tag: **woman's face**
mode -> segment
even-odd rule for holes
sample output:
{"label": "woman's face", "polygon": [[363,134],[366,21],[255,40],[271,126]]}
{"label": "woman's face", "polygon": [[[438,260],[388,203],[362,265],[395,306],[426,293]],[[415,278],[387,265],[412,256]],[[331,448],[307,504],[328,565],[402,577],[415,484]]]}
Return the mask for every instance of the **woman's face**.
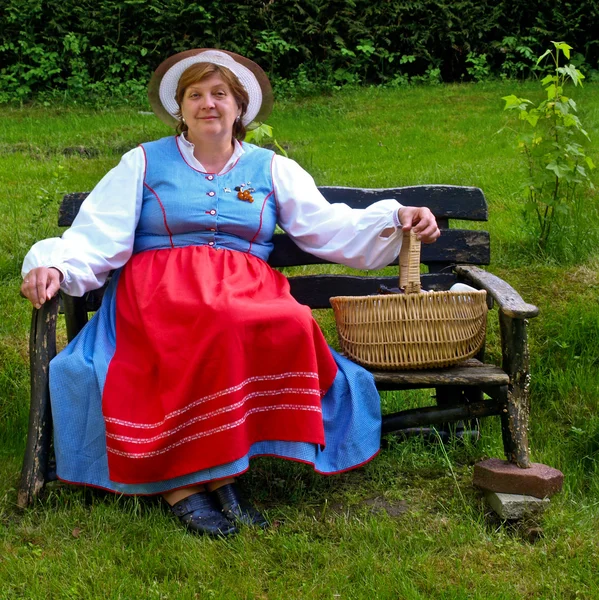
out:
{"label": "woman's face", "polygon": [[224,82],[218,74],[214,74],[203,80],[188,86],[184,93],[181,108],[181,113],[188,127],[187,137],[193,144],[212,142],[222,139],[231,140],[234,121],[240,115],[241,110],[228,84]]}

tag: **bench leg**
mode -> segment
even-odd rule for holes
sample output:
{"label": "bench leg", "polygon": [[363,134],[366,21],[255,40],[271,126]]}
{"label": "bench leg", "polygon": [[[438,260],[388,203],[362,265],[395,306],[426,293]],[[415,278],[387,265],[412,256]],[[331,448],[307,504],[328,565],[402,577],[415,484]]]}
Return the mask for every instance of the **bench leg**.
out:
{"label": "bench leg", "polygon": [[[435,393],[437,405],[442,408],[450,406],[459,406],[483,402],[483,393],[479,388],[473,387],[466,387],[462,388],[453,386],[435,387]],[[449,422],[441,424],[440,429],[448,433],[450,437],[462,437],[469,436],[473,442],[478,441],[479,433],[477,420],[461,420],[454,423]]]}
{"label": "bench leg", "polygon": [[527,320],[511,318],[500,311],[499,317],[502,343],[503,367],[510,377],[507,399],[507,415],[502,420],[504,432],[504,444],[507,436],[510,440],[510,444],[506,444],[506,456],[509,461],[523,468],[531,467],[529,455],[528,431],[530,407],[529,396],[530,375],[529,366],[529,356],[527,338]]}
{"label": "bench leg", "polygon": [[18,495],[18,506],[23,508],[29,505],[42,490],[46,481],[52,433],[52,422],[49,392],[49,362],[56,354],[56,321],[58,310],[58,295],[37,310],[33,310],[29,347],[30,357],[31,397],[27,443]]}

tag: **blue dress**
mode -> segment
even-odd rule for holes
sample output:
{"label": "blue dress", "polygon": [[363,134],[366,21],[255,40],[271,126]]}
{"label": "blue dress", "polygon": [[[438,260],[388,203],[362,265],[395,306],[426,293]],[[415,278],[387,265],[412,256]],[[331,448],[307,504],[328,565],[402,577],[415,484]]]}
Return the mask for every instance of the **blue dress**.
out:
{"label": "blue dress", "polygon": [[[50,383],[58,477],[64,481],[98,487],[125,494],[152,494],[241,474],[248,469],[250,457],[269,455],[312,464],[318,473],[331,474],[354,468],[370,460],[380,450],[380,400],[371,375],[365,370],[329,349],[337,370],[332,383],[309,409],[313,415],[316,406],[324,437],[321,443],[294,440],[284,427],[269,427],[267,433],[248,437],[243,453],[226,462],[198,456],[195,440],[202,434],[188,435],[175,444],[165,443],[171,433],[205,417],[183,418],[180,423],[141,440],[112,432],[112,422],[124,422],[114,417],[105,402],[107,375],[116,371],[115,359],[124,303],[128,300],[127,265],[113,275],[100,309],[75,339],[50,364]],[[210,266],[195,274],[200,255],[217,252],[232,259],[223,261],[231,271],[225,273],[225,280],[235,280],[249,269],[252,273],[250,294],[254,294],[256,273],[266,280],[281,277],[264,264],[270,251],[277,210],[270,173],[271,152],[244,144],[245,152],[232,169],[220,175],[201,173],[186,163],[178,149],[176,139],[172,137],[143,145],[147,163],[143,202],[131,264],[144,260],[158,262],[168,254],[168,264],[177,264],[200,286],[214,288],[222,274],[209,274]],[[202,467],[180,473],[164,469],[151,472],[158,459],[149,459],[137,478],[127,481],[115,476],[108,450],[114,438],[141,447],[151,439],[152,449],[143,456],[163,457],[172,446],[185,443]],[[221,346],[229,346],[234,329],[221,337],[211,330],[210,343],[215,352],[221,352]],[[147,347],[139,349],[144,360],[135,360],[127,368],[146,368],[140,378],[152,373]],[[122,405],[126,414],[136,414],[132,406],[146,407],[129,400],[132,393],[123,391]],[[161,427],[188,408],[179,406],[158,420]],[[240,200],[236,192],[249,189],[252,202]],[[251,374],[257,363],[252,363],[245,372],[244,381],[258,379]],[[265,405],[249,410],[244,405],[242,422],[250,412],[264,412]],[[197,306],[201,315],[210,308],[211,300]],[[290,422],[301,421],[301,412],[290,413]],[[211,399],[216,395],[206,394],[200,378],[201,397]],[[149,397],[147,410],[155,411],[155,400]],[[138,429],[159,426],[145,423],[132,426]],[[272,357],[261,362],[275,363],[276,348]],[[319,347],[316,335],[308,343]],[[295,304],[298,314],[308,309]],[[142,464],[140,451],[133,458]],[[171,266],[160,277],[170,276]],[[268,295],[272,286],[259,284],[261,289],[266,286]],[[198,367],[199,376],[205,377],[205,371]],[[231,371],[223,364],[223,375]],[[118,389],[112,395],[118,403]]]}

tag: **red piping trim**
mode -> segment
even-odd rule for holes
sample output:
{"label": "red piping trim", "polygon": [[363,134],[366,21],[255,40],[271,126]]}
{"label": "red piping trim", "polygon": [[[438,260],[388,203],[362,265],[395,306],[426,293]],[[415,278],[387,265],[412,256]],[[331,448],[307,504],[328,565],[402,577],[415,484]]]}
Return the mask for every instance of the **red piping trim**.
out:
{"label": "red piping trim", "polygon": [[266,196],[263,202],[263,205],[261,209],[260,216],[259,226],[255,234],[251,240],[250,239],[249,245],[248,252],[250,252],[252,247],[252,243],[254,242],[258,235],[262,227],[263,215],[264,209],[266,205],[267,201],[270,196],[274,194],[274,190],[273,190]]}
{"label": "red piping trim", "polygon": [[167,222],[166,213],[163,205],[157,193],[144,181],[144,185],[156,198],[162,211],[164,224],[169,236],[171,248],[175,248],[172,238],[172,233],[169,227]]}
{"label": "red piping trim", "polygon": [[273,152],[273,155],[271,159],[270,172],[271,170],[271,184],[272,186],[275,203],[277,210],[277,217],[279,213],[279,205],[278,200],[275,189],[274,182],[273,170],[274,164],[274,160],[276,155]]}
{"label": "red piping trim", "polygon": [[87,487],[126,496],[153,496],[162,495],[163,493],[201,485],[212,482],[237,477],[246,473],[249,469],[249,467],[234,474],[212,479],[204,480],[169,489],[162,492],[146,493],[131,493],[116,491],[106,487],[97,485],[70,481],[57,476],[58,480],[71,485],[75,485]]}
{"label": "red piping trim", "polygon": [[144,174],[143,179],[145,185],[147,170],[147,164],[148,164],[146,152],[144,147],[141,143],[140,145],[141,150],[142,149],[144,156]]}
{"label": "red piping trim", "polygon": [[[112,490],[105,487],[86,483],[70,481],[57,476],[57,480],[73,485],[77,485],[105,491],[126,496],[153,496],[160,495],[166,492],[205,484],[213,481],[217,481],[242,475],[248,471],[249,467],[238,472],[219,478],[203,480],[160,492],[150,493],[130,493]],[[378,449],[371,457],[359,464],[342,470],[331,472],[323,472],[316,469],[313,462],[289,457],[285,457],[275,454],[257,454],[252,456],[251,460],[260,457],[272,457],[313,466],[315,472],[324,476],[329,476],[344,473],[359,468],[372,461],[380,452]]]}

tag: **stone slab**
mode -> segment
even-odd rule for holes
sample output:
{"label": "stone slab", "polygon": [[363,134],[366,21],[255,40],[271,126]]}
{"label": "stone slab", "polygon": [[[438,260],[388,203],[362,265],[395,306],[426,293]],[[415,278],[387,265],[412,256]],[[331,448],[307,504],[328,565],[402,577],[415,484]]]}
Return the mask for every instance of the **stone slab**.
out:
{"label": "stone slab", "polygon": [[530,468],[523,469],[512,463],[500,459],[492,458],[477,463],[474,467],[473,484],[487,491],[509,494],[516,494],[532,496],[538,498],[551,497],[562,489],[564,476],[561,471],[540,463],[532,463]]}
{"label": "stone slab", "polygon": [[486,492],[485,496],[487,501],[490,506],[499,517],[506,520],[516,520],[541,514],[550,502],[549,498],[542,499],[527,495],[498,493],[494,492]]}

